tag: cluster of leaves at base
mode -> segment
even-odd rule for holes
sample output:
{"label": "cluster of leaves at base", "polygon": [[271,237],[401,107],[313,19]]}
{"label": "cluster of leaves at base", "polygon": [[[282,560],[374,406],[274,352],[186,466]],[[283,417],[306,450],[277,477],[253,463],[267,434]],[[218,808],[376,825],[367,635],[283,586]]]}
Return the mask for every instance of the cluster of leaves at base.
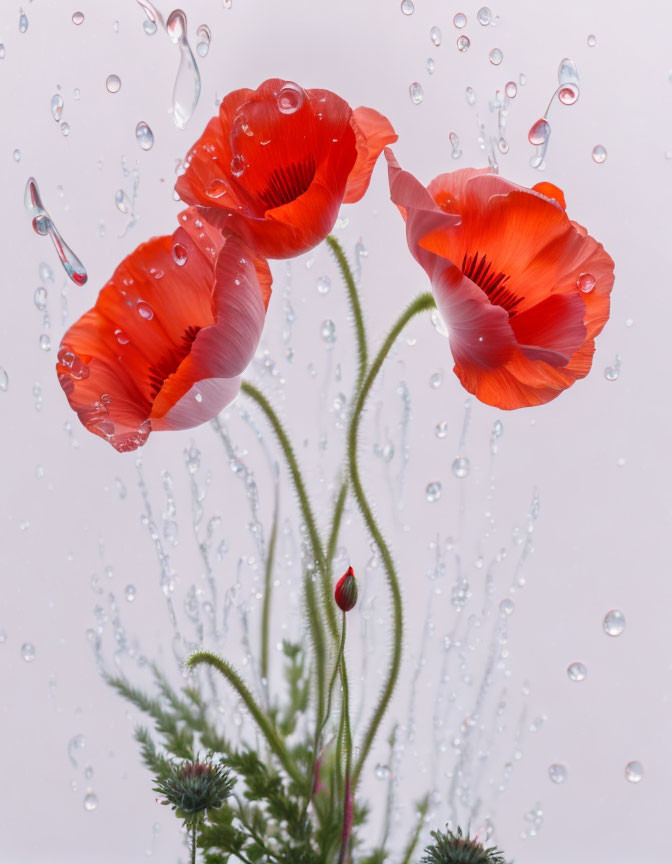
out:
{"label": "cluster of leaves at base", "polygon": [[439,830],[431,832],[435,842],[425,848],[425,854],[421,860],[421,864],[505,864],[502,852],[495,847],[486,848],[474,838],[470,838],[469,834],[463,835],[461,828],[458,828],[456,834],[449,830],[443,832]]}
{"label": "cluster of leaves at base", "polygon": [[[321,781],[327,791],[313,797],[313,808],[319,818],[313,820],[307,813],[306,802],[312,790],[313,746],[309,738],[293,746],[289,751],[304,776],[312,779],[302,787],[249,747],[237,748],[218,732],[208,717],[205,703],[197,690],[187,687],[178,694],[159,670],[153,667],[159,697],[152,697],[122,678],[108,678],[108,683],[135,706],[153,719],[160,746],[146,727],[135,729],[143,761],[155,776],[155,788],[163,790],[166,778],[179,776],[179,766],[174,760],[193,761],[199,748],[214,754],[236,783],[232,793],[219,807],[208,809],[199,821],[198,846],[204,850],[206,864],[226,864],[233,855],[253,863],[262,861],[274,864],[324,864],[338,849],[342,824],[340,802],[334,806],[336,759],[325,759],[321,768]],[[301,646],[285,643],[287,699],[283,707],[275,707],[268,713],[283,739],[296,732],[309,704],[309,673]],[[356,807],[354,818],[355,827],[365,820],[366,810]],[[368,864],[378,864],[379,859],[372,859]]]}

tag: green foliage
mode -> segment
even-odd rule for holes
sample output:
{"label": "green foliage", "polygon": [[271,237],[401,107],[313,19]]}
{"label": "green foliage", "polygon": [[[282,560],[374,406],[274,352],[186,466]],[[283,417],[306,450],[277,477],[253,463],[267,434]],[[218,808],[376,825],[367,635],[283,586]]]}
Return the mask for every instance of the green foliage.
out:
{"label": "green foliage", "polygon": [[426,847],[425,854],[421,860],[421,864],[504,864],[503,854],[495,847],[485,848],[481,843],[467,835],[463,835],[462,830],[458,827],[456,834],[448,829],[445,833],[439,830],[431,832],[435,843]]}
{"label": "green foliage", "polygon": [[189,826],[204,819],[207,811],[219,809],[232,791],[234,784],[229,770],[220,764],[214,764],[210,761],[186,761],[179,763],[167,759],[160,767],[160,772],[155,782],[154,791],[166,798],[162,803],[170,805],[177,815]]}

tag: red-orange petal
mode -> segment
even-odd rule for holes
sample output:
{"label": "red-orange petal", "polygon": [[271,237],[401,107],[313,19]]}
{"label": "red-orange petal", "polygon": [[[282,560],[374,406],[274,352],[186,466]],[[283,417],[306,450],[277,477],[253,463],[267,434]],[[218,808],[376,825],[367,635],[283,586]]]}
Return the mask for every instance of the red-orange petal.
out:
{"label": "red-orange petal", "polygon": [[398,137],[388,119],[383,115],[373,109],[365,107],[359,107],[353,111],[351,122],[356,137],[357,159],[348,177],[343,203],[354,203],[360,200],[368,188],[373,170],[377,160],[384,148],[397,141]]}

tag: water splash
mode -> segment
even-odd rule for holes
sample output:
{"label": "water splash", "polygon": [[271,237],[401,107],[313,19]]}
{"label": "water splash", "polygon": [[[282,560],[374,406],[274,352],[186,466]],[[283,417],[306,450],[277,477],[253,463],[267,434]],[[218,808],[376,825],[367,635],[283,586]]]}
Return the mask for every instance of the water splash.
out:
{"label": "water splash", "polygon": [[32,225],[36,233],[42,236],[50,236],[62,265],[70,279],[78,285],[83,286],[87,281],[88,277],[85,267],[69,246],[65,242],[48,213],[44,207],[36,180],[31,176],[27,182],[24,198],[25,205],[32,218]]}
{"label": "water splash", "polygon": [[532,126],[528,134],[528,140],[536,148],[536,152],[530,159],[530,166],[538,170],[543,170],[545,166],[545,159],[551,132],[551,126],[548,120],[549,113],[556,99],[562,104],[568,106],[575,104],[580,96],[579,77],[577,66],[570,58],[563,58],[558,69],[558,86],[551,97],[544,113]]}
{"label": "water splash", "polygon": [[191,117],[197,105],[201,90],[201,80],[196,60],[187,40],[187,19],[185,13],[179,9],[175,9],[169,16],[166,23],[166,28],[171,41],[180,47],[180,62],[173,92],[173,117],[175,124],[183,130]]}

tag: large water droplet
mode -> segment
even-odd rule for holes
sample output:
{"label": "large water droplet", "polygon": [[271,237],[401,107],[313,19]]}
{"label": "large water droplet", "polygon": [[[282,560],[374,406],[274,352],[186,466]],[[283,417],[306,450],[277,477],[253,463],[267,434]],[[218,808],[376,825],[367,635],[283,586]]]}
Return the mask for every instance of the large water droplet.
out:
{"label": "large water droplet", "polygon": [[457,29],[461,29],[465,27],[467,23],[467,18],[465,14],[461,12],[459,12],[454,15],[453,20],[454,25]]}
{"label": "large water droplet", "polygon": [[458,50],[462,53],[465,53],[469,49],[470,45],[470,40],[468,36],[464,35],[460,35],[457,39],[456,42]]}
{"label": "large water droplet", "polygon": [[624,775],[626,780],[631,783],[639,783],[643,779],[644,771],[642,764],[638,761],[630,761],[625,767]]}
{"label": "large water droplet", "polygon": [[432,26],[430,30],[430,38],[433,44],[438,47],[441,43],[442,37],[441,29],[437,26]]}
{"label": "large water droplet", "polygon": [[146,151],[150,150],[154,144],[154,136],[152,130],[146,122],[142,121],[136,125],[135,136],[141,148]]}
{"label": "large water droplet", "polygon": [[565,782],[567,778],[567,770],[564,765],[557,763],[553,763],[548,768],[549,777],[553,783],[560,784]]}
{"label": "large water droplet", "polygon": [[187,248],[183,245],[179,243],[175,243],[172,247],[171,254],[172,252],[172,257],[176,264],[181,267],[185,265],[188,258],[188,252]]}
{"label": "large water droplet", "polygon": [[592,292],[596,285],[596,279],[591,273],[582,273],[578,276],[576,284],[580,291],[587,294]]}
{"label": "large water droplet", "polygon": [[462,456],[454,458],[451,468],[453,474],[456,478],[463,479],[469,475],[470,469],[470,463],[467,457]]}
{"label": "large water droplet", "polygon": [[231,172],[236,178],[242,175],[245,169],[246,165],[245,158],[241,154],[237,154],[233,156],[230,164]]}
{"label": "large water droplet", "polygon": [[136,305],[137,312],[143,319],[148,320],[152,320],[154,316],[154,312],[151,306],[147,303],[145,301],[139,300]]}
{"label": "large water droplet", "polygon": [[279,111],[284,114],[290,115],[295,113],[300,109],[303,104],[304,98],[304,91],[300,86],[293,82],[286,82],[277,94],[277,106]]}
{"label": "large water droplet", "polygon": [[600,164],[604,163],[607,157],[607,152],[606,148],[602,145],[596,145],[592,151],[592,158],[595,163]]}
{"label": "large water droplet", "polygon": [[505,95],[511,99],[516,97],[517,93],[517,84],[513,81],[509,81],[505,86]]}
{"label": "large water droplet", "polygon": [[33,662],[36,657],[36,653],[35,646],[29,642],[25,642],[21,647],[21,655],[24,661],[29,662]]}
{"label": "large water droplet", "polygon": [[489,59],[491,64],[496,66],[501,64],[503,60],[503,52],[498,48],[493,48],[489,54]]}
{"label": "large water droplet", "polygon": [[207,25],[203,24],[197,28],[197,40],[196,48],[197,54],[201,57],[205,57],[208,53],[211,40],[211,33],[210,29]]}
{"label": "large water droplet", "polygon": [[133,602],[136,597],[136,589],[134,585],[130,584],[125,587],[125,597],[128,602]]}
{"label": "large water droplet", "polygon": [[19,32],[23,34],[27,31],[29,25],[28,18],[21,7],[19,18]]}
{"label": "large water droplet", "polygon": [[113,94],[118,93],[121,87],[121,80],[118,75],[114,74],[109,74],[106,80],[106,88],[109,93]]}
{"label": "large water droplet", "polygon": [[401,10],[404,15],[409,16],[413,14],[415,8],[413,0],[402,0],[400,6]]}
{"label": "large water droplet", "polygon": [[83,802],[83,806],[86,811],[93,811],[97,809],[98,803],[98,799],[95,793],[88,791],[84,798]]}
{"label": "large water droplet", "polygon": [[577,682],[584,681],[588,673],[587,667],[582,662],[572,662],[567,669],[567,674],[570,680]]}
{"label": "large water droplet", "polygon": [[425,491],[425,496],[427,501],[431,503],[438,501],[441,495],[442,489],[442,484],[438,481],[434,481],[427,484]]}
{"label": "large water droplet", "polygon": [[573,84],[569,84],[558,89],[558,100],[564,105],[573,105],[578,100],[580,93],[578,86]]}
{"label": "large water droplet", "polygon": [[64,105],[64,101],[62,95],[57,93],[52,97],[50,105],[52,116],[56,122],[60,122],[63,110]]}
{"label": "large water droplet", "polygon": [[423,86],[417,81],[412,83],[409,87],[409,93],[411,100],[415,105],[419,104],[423,101],[424,95]]}
{"label": "large water droplet", "polygon": [[196,61],[187,40],[187,21],[185,13],[179,9],[175,9],[167,19],[166,28],[172,42],[178,45],[180,50],[180,63],[173,91],[173,118],[176,125],[180,128],[185,128],[197,105],[201,90],[201,82],[200,75]]}
{"label": "large water droplet", "polygon": [[487,7],[481,7],[477,13],[477,18],[479,22],[482,26],[487,26],[492,23],[493,17],[491,10]]}
{"label": "large water droplet", "polygon": [[625,617],[621,610],[611,609],[605,616],[603,620],[603,628],[605,633],[612,637],[618,637],[624,632],[625,626]]}
{"label": "large water droplet", "polygon": [[546,119],[542,117],[535,122],[528,132],[528,139],[530,143],[536,146],[543,146],[547,141],[550,135],[550,125]]}
{"label": "large water droplet", "polygon": [[81,25],[84,21],[85,15],[80,11],[75,11],[72,16],[72,21],[75,26]]}

